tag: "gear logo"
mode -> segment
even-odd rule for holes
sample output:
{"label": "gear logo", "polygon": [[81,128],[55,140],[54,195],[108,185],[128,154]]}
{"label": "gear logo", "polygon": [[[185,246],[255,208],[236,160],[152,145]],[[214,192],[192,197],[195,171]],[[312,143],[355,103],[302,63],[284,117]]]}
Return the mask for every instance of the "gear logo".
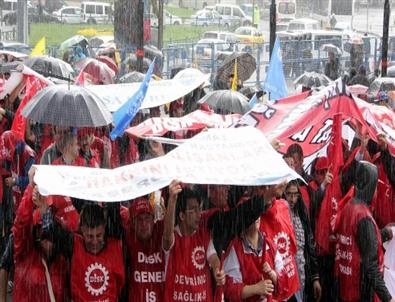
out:
{"label": "gear logo", "polygon": [[278,251],[283,258],[287,256],[288,256],[290,247],[290,239],[288,235],[284,232],[280,232],[274,237],[274,241],[277,246]]}
{"label": "gear logo", "polygon": [[204,269],[205,263],[206,262],[205,257],[205,250],[203,246],[198,246],[194,248],[194,249],[191,256],[193,265],[194,265],[196,269],[200,270]]}
{"label": "gear logo", "polygon": [[85,273],[85,286],[90,294],[94,296],[98,296],[103,294],[107,289],[108,287],[109,277],[109,273],[107,269],[102,264],[95,262],[96,263],[90,265]]}

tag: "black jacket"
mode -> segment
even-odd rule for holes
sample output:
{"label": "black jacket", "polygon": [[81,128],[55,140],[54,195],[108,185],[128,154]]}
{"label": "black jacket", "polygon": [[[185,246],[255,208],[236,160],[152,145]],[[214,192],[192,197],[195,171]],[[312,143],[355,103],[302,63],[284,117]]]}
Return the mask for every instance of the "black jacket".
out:
{"label": "black jacket", "polygon": [[[387,302],[391,300],[391,296],[385,285],[382,274],[379,270],[377,249],[382,247],[378,247],[378,239],[375,230],[375,226],[373,222],[370,218],[365,218],[360,221],[357,228],[357,242],[361,255],[361,302],[372,302],[375,292],[382,302]],[[356,191],[355,198],[350,202],[357,203],[361,203],[370,206],[376,189],[378,176],[377,167],[370,163],[364,161],[360,161],[357,166],[355,178],[355,187]]]}

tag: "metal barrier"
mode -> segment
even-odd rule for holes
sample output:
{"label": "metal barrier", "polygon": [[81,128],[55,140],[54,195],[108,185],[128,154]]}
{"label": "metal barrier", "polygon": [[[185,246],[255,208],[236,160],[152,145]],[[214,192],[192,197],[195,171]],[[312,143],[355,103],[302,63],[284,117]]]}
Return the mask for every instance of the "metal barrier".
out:
{"label": "metal barrier", "polygon": [[[207,73],[211,73],[211,82],[213,83],[217,69],[222,63],[227,54],[235,52],[244,51],[250,53],[256,60],[256,71],[246,83],[262,83],[266,78],[266,74],[269,64],[269,43],[258,44],[252,43],[198,43],[173,43],[162,49],[163,57],[157,58],[158,74],[161,72],[163,78],[170,78],[173,69],[183,67],[196,67]],[[298,39],[294,40],[290,39],[281,41],[281,45],[284,74],[287,80],[293,80],[306,71],[315,71],[320,73],[324,73],[326,63],[328,59],[327,51],[320,50],[323,44],[331,44],[338,45],[343,54],[339,57],[340,67],[340,75],[342,75],[350,70],[350,49],[347,48],[348,39],[341,40],[335,39],[322,39],[312,40]],[[359,48],[366,52],[360,54],[360,63],[365,65],[368,72],[373,72],[380,62],[380,53],[381,41],[379,38],[369,37],[366,43]],[[130,55],[135,53],[135,48],[119,49],[121,61],[125,61]],[[58,47],[47,47],[47,53],[52,56],[57,57],[61,55]],[[395,36],[393,41],[394,47],[390,46],[389,59],[395,61]],[[120,76],[124,73],[128,71],[123,64],[120,69]]]}
{"label": "metal barrier", "polygon": [[16,28],[14,27],[8,30],[0,29],[0,41],[16,41],[17,38],[16,33]]}
{"label": "metal barrier", "polygon": [[[237,43],[233,44],[225,43],[180,43],[176,44],[170,44],[162,50],[164,58],[163,78],[169,77],[173,68],[184,67],[196,67],[205,72],[210,72],[213,76],[221,64],[223,60],[221,60],[222,54],[229,54],[235,51],[244,51],[248,52],[254,56],[256,60],[256,72],[249,81],[258,83],[265,80],[267,70],[269,63],[269,44],[249,44]],[[351,40],[335,41],[332,39],[321,39],[317,40],[308,40],[286,41],[281,41],[282,56],[284,72],[286,79],[294,79],[306,71],[313,71],[324,73],[326,63],[328,60],[328,52],[320,49],[323,44],[339,44],[342,54],[339,58],[341,75],[349,71],[351,67],[349,50],[346,45]],[[380,61],[380,52],[379,48],[381,44],[380,38],[367,38],[369,41],[369,47],[361,44],[359,54],[360,60],[368,72],[373,72]],[[395,47],[392,54],[395,60]]]}

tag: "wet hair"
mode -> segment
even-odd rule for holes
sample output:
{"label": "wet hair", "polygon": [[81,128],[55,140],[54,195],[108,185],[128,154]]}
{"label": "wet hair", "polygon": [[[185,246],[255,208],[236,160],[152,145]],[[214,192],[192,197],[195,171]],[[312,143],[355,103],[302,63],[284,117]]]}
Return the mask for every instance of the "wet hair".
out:
{"label": "wet hair", "polygon": [[357,72],[355,68],[353,66],[350,70],[350,76],[349,76],[351,80],[357,73]]}
{"label": "wet hair", "polygon": [[64,132],[60,137],[58,143],[58,148],[63,154],[66,148],[66,147],[72,144],[75,137],[77,137],[70,132]]}
{"label": "wet hair", "polygon": [[288,182],[286,186],[286,190],[291,186],[296,186],[299,192],[299,185],[298,180],[294,179],[296,180],[292,180]]}
{"label": "wet hair", "polygon": [[300,158],[303,158],[304,156],[302,147],[299,144],[295,143],[289,146],[285,155],[285,157],[292,157],[292,154],[297,153]]}
{"label": "wet hair", "polygon": [[95,228],[99,226],[103,226],[107,223],[106,222],[105,216],[103,208],[96,204],[86,204],[82,209],[80,216],[80,227],[84,226],[90,228]]}
{"label": "wet hair", "polygon": [[362,65],[360,65],[358,69],[358,74],[365,75],[366,75],[366,68]]}
{"label": "wet hair", "polygon": [[197,190],[188,188],[184,188],[178,196],[176,210],[176,216],[178,221],[179,214],[182,212],[184,213],[186,211],[187,207],[188,200],[192,199],[196,199],[200,205],[201,201],[201,196]]}

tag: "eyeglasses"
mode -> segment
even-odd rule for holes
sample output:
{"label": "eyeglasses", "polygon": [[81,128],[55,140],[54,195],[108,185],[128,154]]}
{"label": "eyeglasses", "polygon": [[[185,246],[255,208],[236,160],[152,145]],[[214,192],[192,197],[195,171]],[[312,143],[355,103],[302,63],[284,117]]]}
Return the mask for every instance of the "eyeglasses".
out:
{"label": "eyeglasses", "polygon": [[190,213],[197,213],[202,211],[202,207],[200,205],[199,207],[195,207],[188,209],[185,210],[185,212]]}
{"label": "eyeglasses", "polygon": [[295,197],[299,197],[301,195],[297,192],[285,192],[285,194],[286,196],[291,198]]}

